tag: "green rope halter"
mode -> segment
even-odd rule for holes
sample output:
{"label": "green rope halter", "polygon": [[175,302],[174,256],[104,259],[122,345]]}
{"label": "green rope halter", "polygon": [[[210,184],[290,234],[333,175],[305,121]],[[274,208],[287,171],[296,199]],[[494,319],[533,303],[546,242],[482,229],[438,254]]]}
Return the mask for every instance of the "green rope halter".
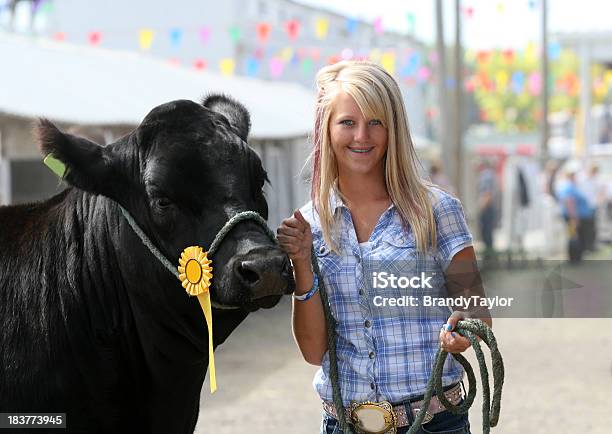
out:
{"label": "green rope halter", "polygon": [[[253,211],[243,211],[231,217],[216,235],[208,251],[211,256],[217,251],[221,243],[227,234],[239,223],[246,220],[252,220],[261,226],[268,237],[276,244],[276,238],[274,234],[267,225],[265,220],[257,213]],[[161,251],[157,248],[146,234],[142,230],[128,211],[120,205],[117,204],[130,226],[148,249],[168,271],[178,278],[179,274],[176,265],[169,261]],[[213,307],[220,309],[239,309],[239,307],[223,305],[211,300]]]}

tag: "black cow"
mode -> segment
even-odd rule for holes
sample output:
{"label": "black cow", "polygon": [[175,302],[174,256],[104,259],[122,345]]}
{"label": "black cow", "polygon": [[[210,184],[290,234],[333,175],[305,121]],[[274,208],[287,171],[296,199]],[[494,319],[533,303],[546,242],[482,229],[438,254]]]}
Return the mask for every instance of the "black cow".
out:
{"label": "black cow", "polygon": [[[267,218],[267,203],[261,191],[267,176],[257,155],[246,143],[251,121],[245,107],[224,96],[211,95],[201,104],[181,99],[154,108],[135,131],[107,147],[59,131],[50,121],[41,120],[38,129],[42,154],[52,153],[68,167],[64,179],[72,186],[43,203],[0,207],[0,412],[67,412],[68,432],[107,433],[192,433],[199,412],[199,397],[208,364],[208,330],[197,298],[188,296],[180,283],[142,243],[119,210],[118,203],[125,207],[160,251],[175,264],[186,246],[198,245],[206,249],[229,218],[240,211],[253,210]],[[251,311],[274,306],[282,295],[293,292],[289,260],[256,223],[244,220],[231,230],[214,256],[211,297],[216,307],[213,311],[214,346],[220,345]]]}

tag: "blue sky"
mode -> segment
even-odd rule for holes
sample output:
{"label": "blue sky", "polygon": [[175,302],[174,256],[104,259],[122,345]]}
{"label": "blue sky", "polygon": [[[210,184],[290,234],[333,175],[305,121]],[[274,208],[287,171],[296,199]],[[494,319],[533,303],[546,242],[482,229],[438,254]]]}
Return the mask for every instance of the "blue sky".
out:
{"label": "blue sky", "polygon": [[[464,13],[463,28],[463,40],[466,47],[477,49],[496,48],[516,48],[523,47],[530,41],[538,42],[541,37],[540,23],[541,19],[540,10],[541,0],[462,0],[462,6],[474,10],[471,19]],[[415,18],[415,31],[418,38],[426,42],[433,42],[435,37],[434,0],[295,0],[301,3],[323,7],[350,16],[372,21],[381,16],[383,27],[406,32],[409,27],[407,15],[411,12]],[[548,0],[549,22],[549,32],[569,32],[612,31],[612,0]],[[454,0],[443,0],[445,11],[445,32],[447,38],[454,37]]]}

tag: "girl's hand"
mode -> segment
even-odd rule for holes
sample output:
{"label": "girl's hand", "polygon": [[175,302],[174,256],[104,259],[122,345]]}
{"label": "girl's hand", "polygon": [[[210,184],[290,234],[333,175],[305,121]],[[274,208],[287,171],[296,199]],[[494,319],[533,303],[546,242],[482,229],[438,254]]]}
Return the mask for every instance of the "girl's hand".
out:
{"label": "girl's hand", "polygon": [[311,229],[309,224],[298,209],[292,216],[283,220],[277,231],[277,237],[280,247],[289,257],[294,265],[308,264],[310,266],[311,259],[312,237]]}
{"label": "girl's hand", "polygon": [[454,311],[448,319],[446,324],[443,326],[439,336],[441,349],[449,353],[461,353],[471,346],[470,341],[466,338],[453,331],[456,326],[458,321],[468,318],[464,312],[458,311]]}

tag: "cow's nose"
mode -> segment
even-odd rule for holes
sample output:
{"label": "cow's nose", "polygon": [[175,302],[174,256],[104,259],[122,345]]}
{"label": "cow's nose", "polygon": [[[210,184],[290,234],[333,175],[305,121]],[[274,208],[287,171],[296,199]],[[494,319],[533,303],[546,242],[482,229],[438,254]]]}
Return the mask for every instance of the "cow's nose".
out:
{"label": "cow's nose", "polygon": [[261,279],[263,270],[260,269],[259,262],[261,261],[252,260],[247,261],[238,261],[235,271],[236,274],[241,283],[247,287],[251,288],[257,286]]}
{"label": "cow's nose", "polygon": [[[237,261],[234,268],[234,273],[241,284],[252,291],[253,295],[258,296],[267,295],[269,294],[259,294],[263,288],[268,286],[275,287],[278,277],[274,279],[273,275],[280,276],[282,282],[292,282],[293,275],[290,263],[286,255],[281,255],[277,255],[252,259],[248,259]],[[293,292],[293,285],[284,283],[285,293],[289,294]]]}

